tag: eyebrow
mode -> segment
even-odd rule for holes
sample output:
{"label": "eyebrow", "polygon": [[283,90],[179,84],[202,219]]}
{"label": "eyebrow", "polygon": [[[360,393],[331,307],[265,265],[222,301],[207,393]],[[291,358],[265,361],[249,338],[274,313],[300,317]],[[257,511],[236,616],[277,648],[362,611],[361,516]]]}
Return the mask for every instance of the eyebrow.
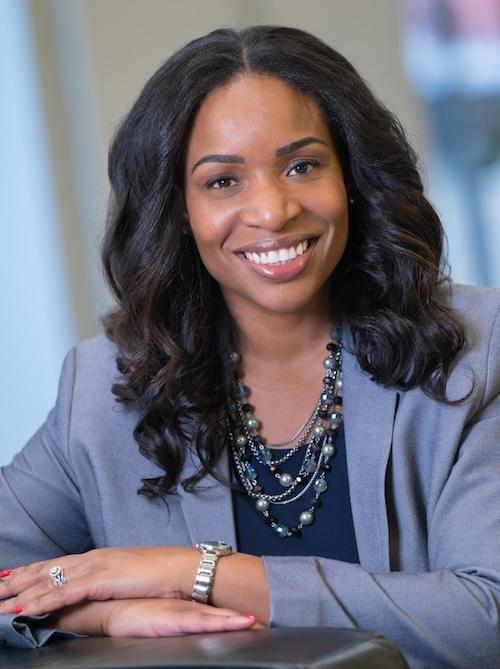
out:
{"label": "eyebrow", "polygon": [[275,153],[276,157],[280,157],[285,156],[298,150],[303,147],[313,143],[319,143],[326,146],[326,142],[316,137],[309,136],[295,141],[289,144],[277,149]]}
{"label": "eyebrow", "polygon": [[[192,175],[197,167],[202,164],[210,162],[221,163],[229,163],[244,164],[245,162],[243,156],[235,154],[208,154],[199,159],[192,168],[191,173]],[[313,143],[319,143],[326,146],[326,142],[316,137],[308,136],[295,141],[277,149],[275,152],[275,157],[283,157]]]}

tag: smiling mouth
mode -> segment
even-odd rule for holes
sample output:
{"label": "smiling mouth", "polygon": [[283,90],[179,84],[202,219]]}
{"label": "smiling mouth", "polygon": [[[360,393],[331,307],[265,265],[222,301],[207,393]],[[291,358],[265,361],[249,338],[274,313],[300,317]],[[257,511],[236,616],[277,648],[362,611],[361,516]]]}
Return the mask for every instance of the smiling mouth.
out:
{"label": "smiling mouth", "polygon": [[310,239],[306,239],[295,244],[285,247],[277,249],[272,249],[268,251],[257,252],[247,251],[242,254],[249,262],[259,265],[265,265],[269,266],[285,264],[294,260],[304,254],[314,240]]}

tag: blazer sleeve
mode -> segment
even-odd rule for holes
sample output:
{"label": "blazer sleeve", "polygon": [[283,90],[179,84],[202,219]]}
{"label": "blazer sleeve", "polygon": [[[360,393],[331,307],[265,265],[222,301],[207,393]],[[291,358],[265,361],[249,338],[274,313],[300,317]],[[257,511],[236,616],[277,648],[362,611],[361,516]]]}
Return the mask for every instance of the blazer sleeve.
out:
{"label": "blazer sleeve", "polygon": [[480,408],[465,429],[457,456],[434,509],[428,509],[428,549],[429,571],[422,573],[391,572],[387,573],[370,573],[360,566],[316,557],[264,557],[270,592],[271,626],[294,626],[298,625],[356,627],[379,631],[398,644],[412,669],[434,668],[467,669],[474,667],[493,669],[500,665],[500,333],[494,326],[490,339],[487,374]]}
{"label": "blazer sleeve", "polygon": [[[57,403],[44,424],[9,465],[0,469],[0,570],[53,558],[65,554],[82,552],[92,548],[92,542],[72,464],[68,447],[75,368],[75,349],[66,356],[61,375]],[[35,647],[47,640],[56,631],[37,628],[36,619],[5,614],[0,616],[0,642],[21,646]],[[22,500],[18,494],[22,490]]]}

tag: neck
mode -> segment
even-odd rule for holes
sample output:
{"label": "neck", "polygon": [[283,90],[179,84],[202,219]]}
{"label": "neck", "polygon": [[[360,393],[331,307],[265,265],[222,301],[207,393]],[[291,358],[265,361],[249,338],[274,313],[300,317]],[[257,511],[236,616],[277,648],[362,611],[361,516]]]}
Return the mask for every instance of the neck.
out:
{"label": "neck", "polygon": [[317,348],[323,350],[332,326],[340,324],[340,318],[332,313],[327,300],[319,300],[314,304],[310,304],[301,311],[285,314],[263,312],[248,304],[243,308],[231,309],[238,328],[240,354],[246,359],[258,360],[264,363],[273,365],[281,365],[292,359],[297,359]]}

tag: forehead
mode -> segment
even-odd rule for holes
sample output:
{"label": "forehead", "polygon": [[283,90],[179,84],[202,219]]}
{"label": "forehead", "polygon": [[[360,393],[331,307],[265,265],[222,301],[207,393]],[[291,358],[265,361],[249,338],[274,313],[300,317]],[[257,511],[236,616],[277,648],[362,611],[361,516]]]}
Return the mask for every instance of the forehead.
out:
{"label": "forehead", "polygon": [[205,99],[197,112],[188,142],[188,160],[199,152],[221,151],[233,147],[232,152],[237,148],[240,153],[246,147],[249,151],[254,143],[272,144],[273,148],[303,136],[314,135],[331,144],[330,134],[316,101],[310,96],[296,89],[279,79],[268,75],[244,74],[211,92]]}

